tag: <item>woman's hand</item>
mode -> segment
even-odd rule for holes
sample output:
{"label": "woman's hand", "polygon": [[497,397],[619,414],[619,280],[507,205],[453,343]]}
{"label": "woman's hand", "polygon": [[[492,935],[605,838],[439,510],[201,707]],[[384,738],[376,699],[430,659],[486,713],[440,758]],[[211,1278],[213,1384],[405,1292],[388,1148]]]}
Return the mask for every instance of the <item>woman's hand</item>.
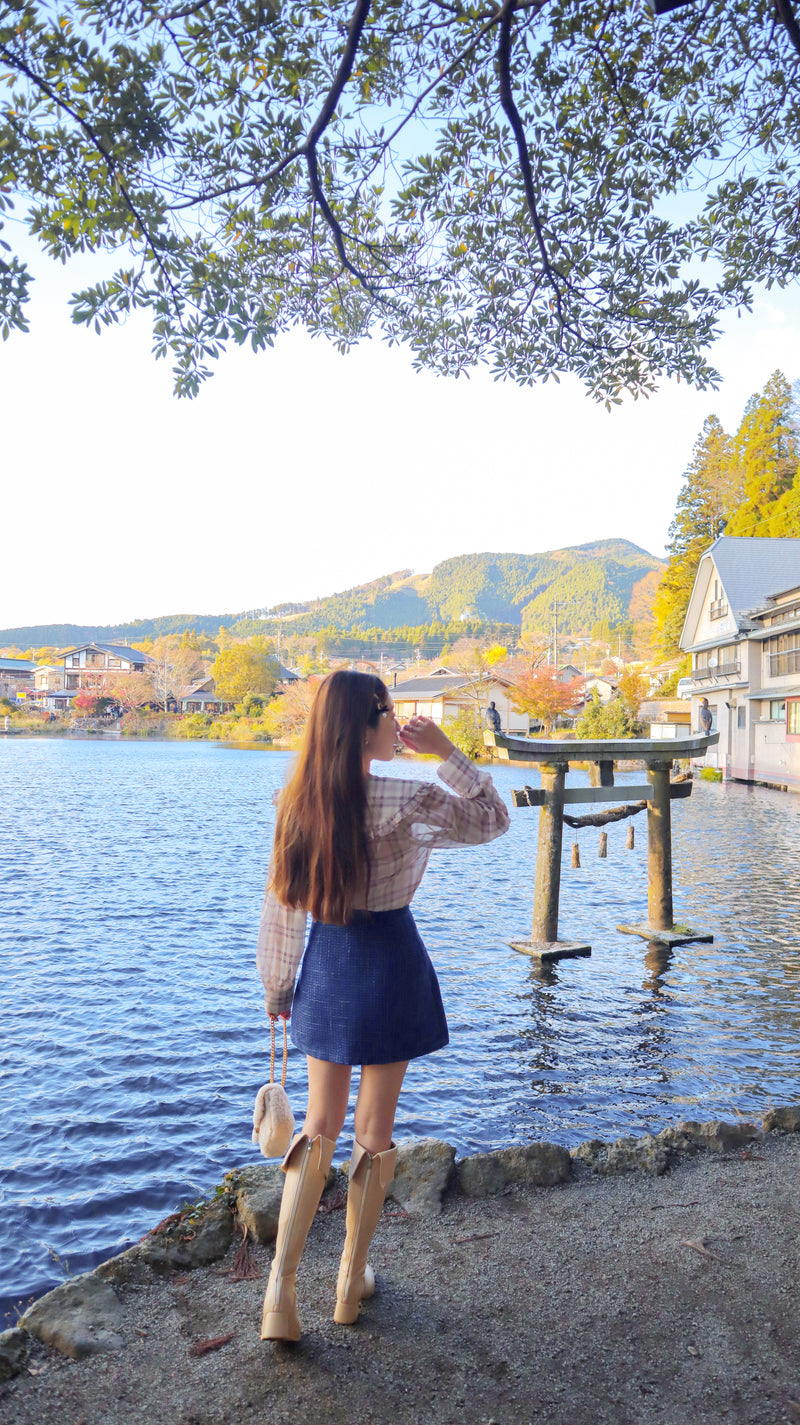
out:
{"label": "woman's hand", "polygon": [[400,739],[409,750],[425,755],[433,755],[445,761],[455,749],[454,745],[439,726],[431,719],[416,715],[399,730]]}

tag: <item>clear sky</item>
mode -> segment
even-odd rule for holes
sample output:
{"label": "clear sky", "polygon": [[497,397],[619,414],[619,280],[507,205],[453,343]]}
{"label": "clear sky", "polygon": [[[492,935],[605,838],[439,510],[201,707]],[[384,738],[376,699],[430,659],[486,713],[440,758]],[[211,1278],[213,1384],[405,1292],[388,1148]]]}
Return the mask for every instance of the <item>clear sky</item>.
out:
{"label": "clear sky", "polygon": [[99,336],[71,324],[66,297],[89,278],[90,268],[68,270],[38,257],[30,335],[15,335],[0,346],[3,566],[0,599],[0,628],[49,622],[108,623],[172,613],[225,613],[332,593],[401,568],[423,573],[448,556],[485,550],[531,552],[619,536],[661,556],[684,470],[705,416],[714,410],[728,429],[736,429],[746,400],[779,366],[791,381],[800,375],[800,296],[797,289],[762,295],[752,317],[733,318],[712,356],[724,379],[720,391],[701,393],[669,382],[656,397],[605,412],[572,380],[530,388],[494,383],[486,372],[456,381],[413,372],[409,355],[372,340],[347,357],[297,331],[260,355],[232,348],[193,403],[172,397],[170,368],[150,355],[150,322],[144,314]]}

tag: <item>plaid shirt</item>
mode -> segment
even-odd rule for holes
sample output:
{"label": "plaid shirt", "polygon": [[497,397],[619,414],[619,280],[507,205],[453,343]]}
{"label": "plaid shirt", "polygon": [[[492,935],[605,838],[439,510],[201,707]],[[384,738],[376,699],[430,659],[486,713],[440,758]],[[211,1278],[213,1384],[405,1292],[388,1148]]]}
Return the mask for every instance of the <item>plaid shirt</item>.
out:
{"label": "plaid shirt", "polygon": [[[507,832],[509,824],[508,812],[488,773],[480,771],[457,749],[438,768],[438,777],[458,795],[454,796],[435,783],[368,776],[367,787],[367,832],[370,845],[370,886],[365,909],[377,912],[408,906],[422,879],[432,848],[484,844]],[[305,944],[307,912],[282,905],[273,895],[268,882],[257,942],[257,966],[265,988],[265,1009],[270,1014],[285,1013],[291,1008],[296,975]]]}

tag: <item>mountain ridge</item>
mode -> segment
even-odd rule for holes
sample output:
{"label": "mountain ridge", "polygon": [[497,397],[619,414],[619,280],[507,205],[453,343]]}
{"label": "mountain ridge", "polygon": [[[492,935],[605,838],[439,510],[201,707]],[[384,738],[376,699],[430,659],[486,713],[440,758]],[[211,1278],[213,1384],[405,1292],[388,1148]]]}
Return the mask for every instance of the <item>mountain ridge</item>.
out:
{"label": "mountain ridge", "polygon": [[[460,621],[516,624],[536,631],[550,626],[556,607],[563,632],[582,631],[601,621],[616,625],[628,619],[646,617],[652,605],[652,594],[666,563],[630,541],[616,538],[528,554],[490,551],[454,556],[437,564],[429,573],[418,574],[404,568],[322,598],[277,604],[261,611],[267,616],[257,624],[265,633],[273,622],[290,622],[294,633],[312,633],[325,628],[384,630]],[[198,633],[213,634],[222,626],[233,632],[253,632],[253,621],[248,614],[178,614],[104,625],[62,623],[32,625],[0,630],[0,643],[15,646],[67,645],[86,641],[125,642],[195,629]]]}

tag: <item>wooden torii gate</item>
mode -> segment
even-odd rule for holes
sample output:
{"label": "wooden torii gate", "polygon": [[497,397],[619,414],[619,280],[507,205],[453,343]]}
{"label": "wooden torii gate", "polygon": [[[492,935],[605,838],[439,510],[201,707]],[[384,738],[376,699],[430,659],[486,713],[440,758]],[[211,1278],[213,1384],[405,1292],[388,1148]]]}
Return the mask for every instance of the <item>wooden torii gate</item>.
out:
{"label": "wooden torii gate", "polygon": [[[511,941],[512,948],[543,960],[591,954],[590,944],[559,939],[558,922],[564,808],[565,804],[646,801],[648,834],[648,914],[645,922],[619,924],[616,930],[670,945],[713,940],[713,936],[673,921],[671,822],[671,799],[691,795],[692,781],[670,783],[670,770],[674,760],[703,756],[709,747],[717,743],[719,733],[666,740],[636,739],[606,740],[537,740],[486,730],[484,740],[500,760],[539,764],[542,788],[526,788],[512,793],[516,805],[540,807],[532,928],[530,938]],[[640,786],[614,785],[614,762],[623,761],[645,762],[648,783]],[[565,783],[569,763],[586,762],[597,764],[599,786],[567,787]]]}

